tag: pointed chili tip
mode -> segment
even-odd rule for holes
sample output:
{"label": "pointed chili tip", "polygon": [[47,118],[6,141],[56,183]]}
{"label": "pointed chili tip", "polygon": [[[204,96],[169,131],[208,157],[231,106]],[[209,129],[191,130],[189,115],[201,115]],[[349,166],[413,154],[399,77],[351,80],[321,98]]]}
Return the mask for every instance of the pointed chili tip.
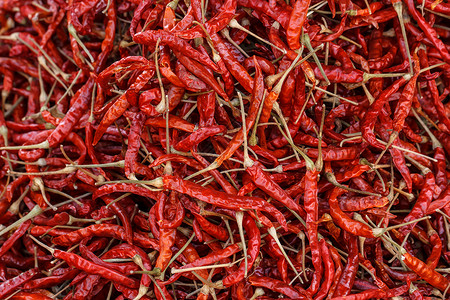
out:
{"label": "pointed chili tip", "polygon": [[102,132],[98,130],[97,130],[94,136],[93,143],[92,141],[93,146],[96,146],[99,141],[103,135],[103,132]]}

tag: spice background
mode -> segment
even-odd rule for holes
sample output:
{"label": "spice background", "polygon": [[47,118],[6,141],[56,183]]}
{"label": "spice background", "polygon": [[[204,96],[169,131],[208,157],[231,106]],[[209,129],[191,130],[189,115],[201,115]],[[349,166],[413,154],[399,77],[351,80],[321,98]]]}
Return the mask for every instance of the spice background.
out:
{"label": "spice background", "polygon": [[135,299],[251,299],[450,299],[450,112],[450,2],[441,0],[0,0],[0,300]]}

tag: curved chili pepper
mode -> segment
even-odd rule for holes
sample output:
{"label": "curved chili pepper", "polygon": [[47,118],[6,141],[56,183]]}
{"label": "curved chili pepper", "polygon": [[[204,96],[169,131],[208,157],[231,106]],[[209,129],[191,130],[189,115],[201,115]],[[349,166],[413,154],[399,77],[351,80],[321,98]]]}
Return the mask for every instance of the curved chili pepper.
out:
{"label": "curved chili pepper", "polygon": [[312,299],[307,292],[299,287],[295,288],[281,281],[267,277],[261,276],[253,275],[249,277],[249,281],[252,285],[257,286],[265,287],[271,290],[275,291],[293,299]]}
{"label": "curved chili pepper", "polygon": [[355,236],[346,233],[347,238],[349,255],[348,256],[347,264],[345,267],[334,292],[333,297],[348,296],[354,283],[355,277],[358,267],[359,260],[357,240]]}
{"label": "curved chili pepper", "polygon": [[189,151],[192,147],[212,136],[216,135],[225,131],[226,127],[222,125],[212,125],[214,126],[200,128],[192,133],[190,135],[173,146],[176,150],[185,152]]}
{"label": "curved chili pepper", "polygon": [[422,30],[425,35],[432,41],[433,45],[437,48],[441,55],[444,60],[448,63],[450,63],[450,55],[447,49],[442,41],[438,38],[435,30],[429,24],[424,18],[421,14],[419,14],[415,7],[414,0],[406,0],[405,3],[407,7],[409,12],[416,21]]}
{"label": "curved chili pepper", "polygon": [[253,82],[252,78],[247,71],[232,54],[232,52],[219,35],[214,33],[209,33],[215,49],[217,50],[225,65],[229,71],[238,82],[243,86],[245,90],[251,93],[253,89]]}
{"label": "curved chili pepper", "polygon": [[39,272],[38,268],[33,268],[15,277],[5,281],[0,284],[0,297],[5,297],[11,293],[22,285],[29,281],[34,277],[39,274]]}
{"label": "curved chili pepper", "polygon": [[344,230],[357,236],[371,237],[371,238],[375,237],[372,231],[369,226],[358,221],[352,219],[345,214],[340,208],[337,199],[338,196],[344,192],[344,190],[338,188],[334,188],[329,198],[330,212],[331,216],[332,216],[335,223]]}
{"label": "curved chili pepper", "polygon": [[177,51],[181,52],[192,59],[211,68],[213,71],[218,71],[217,66],[211,61],[209,57],[193,48],[189,43],[175,36],[176,34],[161,30],[148,30],[148,31],[136,33],[133,38],[136,43],[148,45],[155,45],[159,39],[162,45],[167,45]]}
{"label": "curved chili pepper", "polygon": [[405,264],[414,272],[420,276],[421,278],[440,290],[443,291],[448,287],[449,283],[448,279],[428,266],[417,258],[411,255],[407,251],[402,252],[402,259]]}
{"label": "curved chili pepper", "polygon": [[[79,242],[83,239],[87,237],[99,236],[106,237],[113,237],[122,240],[126,240],[125,231],[123,227],[118,225],[108,224],[95,224],[64,235],[60,235],[54,238],[53,242],[58,245],[70,246]],[[159,245],[155,240],[148,237],[143,234],[135,232],[133,235],[133,239],[134,243],[144,248],[159,249]]]}
{"label": "curved chili pepper", "polygon": [[237,208],[262,210],[267,212],[274,216],[282,226],[284,228],[286,228],[286,221],[283,215],[273,206],[262,199],[255,197],[248,197],[233,195],[228,195],[222,192],[221,192],[206,188],[192,182],[183,180],[175,176],[165,175],[162,179],[162,183],[164,188],[177,191],[211,204],[221,207],[233,209]]}

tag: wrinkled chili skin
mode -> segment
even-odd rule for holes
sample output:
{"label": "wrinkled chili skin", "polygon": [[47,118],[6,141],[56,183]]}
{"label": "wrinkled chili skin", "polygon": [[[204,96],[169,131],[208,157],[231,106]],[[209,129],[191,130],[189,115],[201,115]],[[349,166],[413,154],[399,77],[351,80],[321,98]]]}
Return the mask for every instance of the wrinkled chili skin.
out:
{"label": "wrinkled chili skin", "polygon": [[0,299],[28,299],[64,299],[240,299],[312,299],[433,298],[448,294],[449,280],[443,266],[450,261],[446,215],[450,215],[448,156],[450,152],[449,86],[450,82],[450,33],[445,30],[450,4],[440,0],[340,1],[215,0],[167,1],[73,1],[0,0]]}
{"label": "wrinkled chili skin", "polygon": [[335,291],[332,297],[346,296],[349,294],[352,288],[355,277],[358,267],[359,260],[357,240],[356,237],[349,234],[347,234],[348,248],[349,254],[347,263],[340,278]]}
{"label": "wrinkled chili skin", "polygon": [[277,210],[271,205],[262,201],[263,200],[255,197],[230,196],[220,192],[201,187],[188,181],[184,181],[177,177],[166,175],[163,178],[165,188],[177,191],[181,193],[187,194],[194,198],[201,199],[202,201],[216,205],[220,207],[229,208],[233,209],[238,207],[243,208],[262,210],[274,215],[283,227],[287,226],[285,219],[278,210]]}

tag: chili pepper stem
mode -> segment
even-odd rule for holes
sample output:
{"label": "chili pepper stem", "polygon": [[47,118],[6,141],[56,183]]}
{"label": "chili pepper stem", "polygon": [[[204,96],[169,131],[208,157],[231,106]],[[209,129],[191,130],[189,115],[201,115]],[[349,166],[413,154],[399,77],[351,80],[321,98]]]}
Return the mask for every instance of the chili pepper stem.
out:
{"label": "chili pepper stem", "polygon": [[[234,19],[233,19],[229,22],[228,26],[232,28],[238,29],[256,38],[274,48],[280,51],[284,54],[285,54],[288,52],[284,49],[280,48],[268,41],[264,39],[252,32],[248,30],[244,27],[239,24],[239,22]],[[275,21],[272,26],[275,26],[275,24],[278,24],[279,27],[279,23]]]}
{"label": "chili pepper stem", "polygon": [[[294,144],[292,137],[290,133],[289,128],[281,110],[278,103],[276,101],[273,105],[273,107],[274,111],[278,114],[280,122],[281,122],[285,130],[285,134],[290,144]],[[294,151],[297,161],[300,161],[297,151]],[[278,122],[277,123],[278,125]]]}
{"label": "chili pepper stem", "polygon": [[402,34],[404,41],[406,52],[407,52],[410,69],[410,74],[414,73],[413,72],[413,66],[408,43],[406,31],[404,23],[403,10],[403,2],[401,1],[396,1],[392,4],[393,6],[395,11],[396,11],[400,25]]}
{"label": "chili pepper stem", "polygon": [[247,248],[245,243],[245,239],[243,226],[243,222],[244,212],[240,211],[236,212],[236,220],[238,227],[240,237],[242,242],[242,246],[244,254],[245,273],[244,277],[247,278],[248,272],[248,267]]}
{"label": "chili pepper stem", "polygon": [[192,241],[194,239],[195,235],[195,233],[192,233],[191,237],[188,240],[183,246],[171,259],[164,270],[162,270],[160,277],[163,281],[164,279],[165,273],[168,267],[169,266],[180,256]]}
{"label": "chili pepper stem", "polygon": [[[280,79],[287,71],[288,73],[288,69],[285,70],[276,74],[270,75],[265,78],[264,81],[268,87],[272,87],[278,79]],[[295,63],[294,68],[298,67],[299,65],[308,59],[312,56],[318,51],[323,49],[323,45],[318,45],[313,51],[309,53],[299,61]]]}
{"label": "chili pepper stem", "polygon": [[50,252],[53,255],[55,251],[56,250],[46,245],[33,236],[31,234],[30,237],[32,239],[39,245]]}
{"label": "chili pepper stem", "polygon": [[257,137],[256,136],[258,125],[264,105],[267,94],[267,90],[264,90],[264,92],[262,100],[260,105],[258,111],[255,121],[252,133],[248,141],[249,145],[253,146],[257,145],[258,141]]}
{"label": "chili pepper stem", "polygon": [[[394,148],[404,152],[411,153],[415,154],[415,155],[423,157],[431,161],[436,162],[438,161],[432,157],[428,156],[418,152],[412,151],[408,149],[394,145],[392,145],[392,148]],[[381,143],[382,144],[386,145],[387,143],[385,141],[377,139],[377,141]]]}
{"label": "chili pepper stem", "polygon": [[0,147],[0,150],[21,150],[40,149],[48,149],[50,148],[49,143],[48,141],[45,141],[38,144],[30,145],[12,146],[4,147]]}
{"label": "chili pepper stem", "polygon": [[12,171],[8,172],[11,174],[20,175],[41,176],[53,175],[64,174],[69,174],[76,171],[76,169],[74,166],[70,165],[62,169],[56,171],[38,172],[20,172]]}
{"label": "chili pepper stem", "polygon": [[261,288],[256,288],[254,292],[254,293],[250,299],[250,300],[254,300],[259,297],[264,295],[265,293],[263,289]]}
{"label": "chili pepper stem", "polygon": [[432,171],[428,168],[424,166],[418,162],[414,159],[407,155],[405,155],[405,159],[406,158],[415,166],[419,169],[420,169],[422,174],[424,175]]}
{"label": "chili pepper stem", "polygon": [[[270,227],[267,231],[270,236],[274,239],[280,249],[280,250],[288,263],[291,267],[296,275],[296,277],[299,277],[299,274],[289,257],[286,253],[279,239],[278,238],[276,230],[274,227]],[[292,285],[292,282],[289,284]]]}
{"label": "chili pepper stem", "polygon": [[374,236],[379,237],[385,233],[386,232],[390,230],[402,227],[408,225],[412,224],[425,220],[430,219],[430,216],[427,216],[414,220],[404,223],[388,227],[384,228],[374,228],[372,229],[374,234]]}
{"label": "chili pepper stem", "polygon": [[247,58],[251,57],[234,41],[231,37],[227,28],[225,28],[221,30],[221,32],[230,43],[234,46]]}
{"label": "chili pepper stem", "polygon": [[336,178],[333,173],[327,172],[325,172],[325,175],[329,182],[335,186],[342,189],[353,192],[366,195],[373,196],[381,197],[381,195],[376,193],[372,193],[370,192],[353,189],[341,184],[337,182]]}
{"label": "chili pepper stem", "polygon": [[204,168],[204,169],[190,175],[184,178],[184,180],[188,180],[193,178],[204,173],[211,171],[219,167],[219,165],[215,160],[214,162],[210,164],[207,168]]}
{"label": "chili pepper stem", "polygon": [[92,64],[93,62],[94,64],[94,59],[91,54],[90,52],[81,40],[78,35],[76,30],[73,26],[72,24],[69,24],[67,28],[70,35],[72,35],[77,42],[80,46],[85,52],[88,56]]}
{"label": "chili pepper stem", "polygon": [[322,114],[319,132],[318,137],[318,157],[316,161],[315,166],[316,170],[320,173],[322,171],[323,167],[323,161],[322,148],[323,130],[325,117],[326,109],[326,107],[324,103],[322,106]]}
{"label": "chili pepper stem", "polygon": [[323,89],[319,87],[314,84],[308,83],[310,82],[305,82],[305,85],[314,89],[322,92],[333,97],[335,97],[340,100],[350,103],[357,106],[359,105],[359,103],[345,98],[338,95],[334,93],[330,92],[325,89]]}
{"label": "chili pepper stem", "polygon": [[442,148],[442,145],[436,137],[430,130],[423,121],[417,113],[413,107],[411,110],[416,118],[427,133],[429,136],[431,140],[433,149],[440,148]]}
{"label": "chili pepper stem", "polygon": [[324,79],[327,86],[331,84],[327,76],[324,71],[322,66],[318,58],[318,56],[314,53],[314,49],[312,47],[308,33],[304,32],[302,27],[302,45],[306,45],[306,46],[310,52],[313,52],[313,57]]}
{"label": "chili pepper stem", "polygon": [[378,165],[378,164],[383,156],[398,136],[400,134],[397,132],[392,132],[392,134],[390,136],[385,148],[378,157],[374,164],[375,166]]}
{"label": "chili pepper stem", "polygon": [[95,164],[77,165],[66,165],[66,167],[81,168],[104,168],[111,167],[124,168],[125,164],[125,160],[121,160],[113,163]]}
{"label": "chili pepper stem", "polygon": [[403,76],[405,80],[408,80],[412,78],[412,75],[408,73],[382,73],[378,74],[364,73],[363,76],[363,82],[366,82],[374,78],[390,78]]}
{"label": "chili pepper stem", "polygon": [[135,271],[131,271],[131,274],[145,274],[155,276],[157,277],[161,275],[161,270],[158,268],[154,268],[153,270],[147,271],[149,270]]}

